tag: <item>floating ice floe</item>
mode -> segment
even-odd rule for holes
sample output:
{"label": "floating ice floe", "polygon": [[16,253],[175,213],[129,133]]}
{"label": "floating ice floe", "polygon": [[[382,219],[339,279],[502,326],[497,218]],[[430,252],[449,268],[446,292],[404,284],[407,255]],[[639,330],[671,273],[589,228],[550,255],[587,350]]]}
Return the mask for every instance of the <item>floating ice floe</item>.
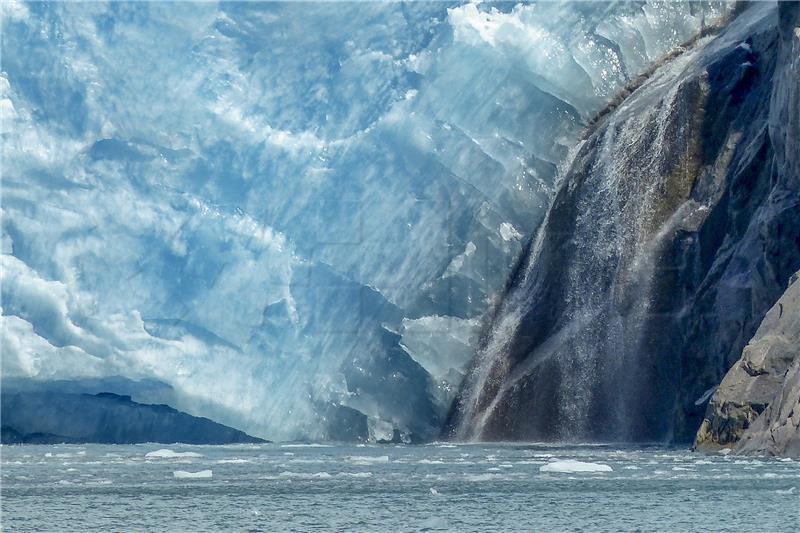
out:
{"label": "floating ice floe", "polygon": [[385,455],[383,456],[349,456],[347,460],[358,463],[389,463],[389,457]]}
{"label": "floating ice floe", "polygon": [[196,472],[180,471],[174,471],[173,474],[174,478],[179,479],[211,479],[213,474],[211,470],[204,470]]}
{"label": "floating ice floe", "polygon": [[198,458],[203,457],[203,455],[195,452],[177,452],[173,450],[169,449],[159,449],[145,454],[145,458]]}
{"label": "floating ice floe", "polygon": [[342,472],[336,475],[339,477],[358,478],[367,478],[372,477],[373,474],[370,472],[358,472],[354,473],[346,472]]}
{"label": "floating ice floe", "polygon": [[609,472],[613,471],[611,467],[604,464],[590,463],[571,460],[564,460],[562,461],[554,461],[540,467],[540,472],[551,473],[582,473],[605,472]]}
{"label": "floating ice floe", "polygon": [[[278,478],[284,478],[307,479],[330,479],[333,477],[330,473],[326,472],[307,473],[303,472],[298,472],[284,471],[279,474]],[[274,477],[270,478],[274,480]]]}

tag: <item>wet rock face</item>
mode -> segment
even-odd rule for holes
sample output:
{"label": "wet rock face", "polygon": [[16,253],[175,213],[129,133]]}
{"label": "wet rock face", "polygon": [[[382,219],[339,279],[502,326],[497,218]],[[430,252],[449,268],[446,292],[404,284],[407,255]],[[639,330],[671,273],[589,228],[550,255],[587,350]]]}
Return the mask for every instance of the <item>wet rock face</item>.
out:
{"label": "wet rock face", "polygon": [[741,358],[726,375],[711,400],[706,416],[696,437],[695,448],[701,451],[711,451],[729,446],[734,452],[800,456],[800,285],[798,272],[784,294],[766,315],[755,336],[745,348]]}
{"label": "wet rock face", "polygon": [[[701,40],[696,47],[662,66],[639,89],[603,118],[579,150],[523,266],[518,271],[468,377],[450,419],[450,432],[464,439],[652,440],[690,442],[701,422],[710,393],[741,352],[800,264],[800,198],[797,55],[794,30],[798,15],[797,5],[775,6],[755,5],[747,9],[718,36]],[[764,402],[736,415],[749,423],[768,407]],[[774,391],[778,380],[763,385]]]}

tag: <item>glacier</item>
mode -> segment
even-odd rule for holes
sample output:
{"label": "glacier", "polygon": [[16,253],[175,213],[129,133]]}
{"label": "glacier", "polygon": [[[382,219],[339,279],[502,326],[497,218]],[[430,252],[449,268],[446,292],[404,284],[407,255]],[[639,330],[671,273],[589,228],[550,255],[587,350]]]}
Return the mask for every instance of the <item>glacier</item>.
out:
{"label": "glacier", "polygon": [[[653,62],[733,10],[732,2],[550,3],[56,3],[2,2],[0,101],[2,148],[2,370],[3,381],[123,383],[109,392],[132,395],[139,401],[159,401],[272,440],[435,438],[478,346],[483,326],[552,200],[560,170],[590,119]],[[135,387],[155,380],[166,388]]]}

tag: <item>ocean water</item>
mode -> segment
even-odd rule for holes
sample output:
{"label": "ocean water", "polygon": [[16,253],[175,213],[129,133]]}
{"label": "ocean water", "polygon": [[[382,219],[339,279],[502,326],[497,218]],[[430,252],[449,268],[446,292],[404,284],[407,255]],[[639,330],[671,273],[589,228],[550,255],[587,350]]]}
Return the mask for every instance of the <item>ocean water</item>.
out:
{"label": "ocean water", "polygon": [[576,531],[731,531],[795,532],[800,526],[800,461],[695,454],[683,449],[620,448],[616,445],[569,446],[505,444],[395,446],[256,445],[198,446],[144,444],[139,445],[2,446],[2,531]]}

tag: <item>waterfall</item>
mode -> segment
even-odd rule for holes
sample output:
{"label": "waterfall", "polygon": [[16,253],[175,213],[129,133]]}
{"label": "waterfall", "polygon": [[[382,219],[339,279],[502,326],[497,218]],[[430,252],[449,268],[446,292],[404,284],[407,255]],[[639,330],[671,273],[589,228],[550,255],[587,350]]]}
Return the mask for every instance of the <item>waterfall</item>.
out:
{"label": "waterfall", "polygon": [[[751,329],[761,309],[746,309],[772,288],[772,280],[752,288],[733,287],[739,269],[758,268],[765,259],[752,250],[760,238],[745,227],[788,216],[768,210],[768,189],[753,188],[754,179],[769,183],[771,145],[764,134],[774,58],[775,8],[761,6],[748,10],[717,37],[702,37],[696,45],[655,70],[645,83],[606,115],[581,145],[520,270],[496,314],[451,414],[449,431],[460,440],[670,440],[688,416],[680,404],[721,365],[719,361],[743,342],[741,331]],[[792,272],[768,263],[778,283]],[[699,368],[691,377],[683,376],[690,364]],[[731,262],[731,255],[740,254],[742,263]],[[701,337],[707,346],[694,346]]]}

